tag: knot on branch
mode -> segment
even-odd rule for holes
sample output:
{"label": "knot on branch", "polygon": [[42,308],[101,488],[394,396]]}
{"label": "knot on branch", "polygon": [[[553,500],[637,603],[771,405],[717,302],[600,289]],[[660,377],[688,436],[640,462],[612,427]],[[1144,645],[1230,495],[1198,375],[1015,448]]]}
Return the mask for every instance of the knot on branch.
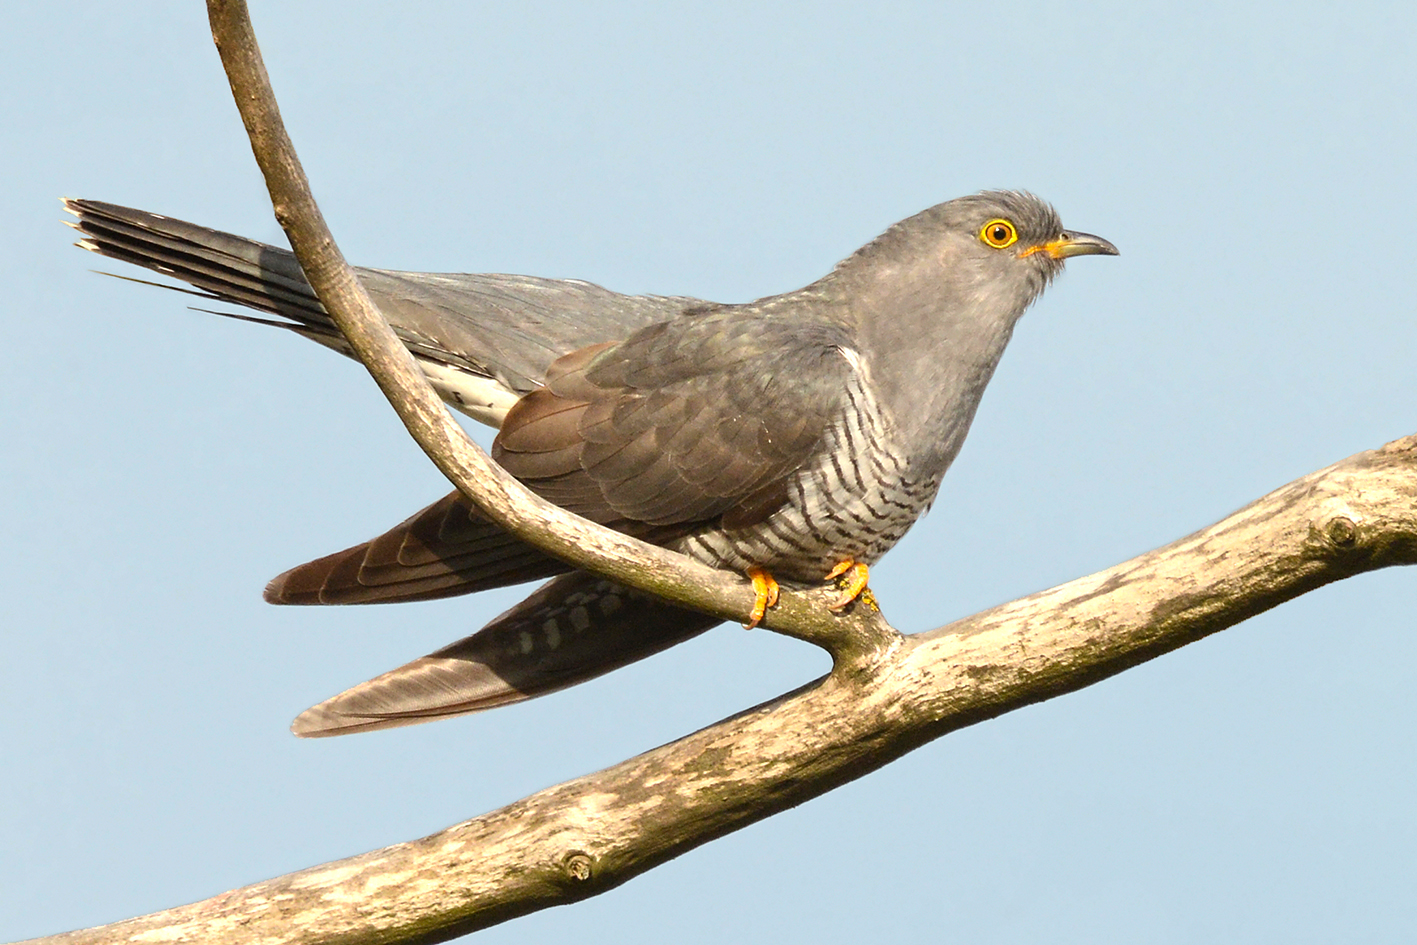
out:
{"label": "knot on branch", "polygon": [[1362,517],[1340,500],[1331,499],[1322,503],[1310,521],[1307,544],[1310,555],[1319,559],[1340,560],[1363,548],[1364,531],[1361,526]]}
{"label": "knot on branch", "polygon": [[1333,546],[1340,549],[1353,547],[1356,543],[1358,538],[1358,528],[1355,522],[1343,515],[1335,515],[1327,521],[1323,528],[1324,535]]}
{"label": "knot on branch", "polygon": [[1311,523],[1307,545],[1313,556],[1332,562],[1348,572],[1415,562],[1417,558],[1417,535],[1410,529],[1394,529],[1389,522],[1369,521],[1363,516],[1347,508],[1323,510]]}
{"label": "knot on branch", "polygon": [[568,854],[563,860],[562,867],[566,876],[576,885],[584,884],[593,878],[593,860],[588,854],[577,851]]}

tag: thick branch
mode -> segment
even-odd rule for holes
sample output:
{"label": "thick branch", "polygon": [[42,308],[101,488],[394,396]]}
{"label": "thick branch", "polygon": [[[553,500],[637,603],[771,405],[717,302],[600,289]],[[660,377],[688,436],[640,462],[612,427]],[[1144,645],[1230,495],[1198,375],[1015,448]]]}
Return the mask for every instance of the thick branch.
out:
{"label": "thick branch", "polygon": [[604,891],[674,856],[850,781],[949,731],[1084,686],[1224,628],[1326,583],[1385,566],[1417,563],[1417,435],[1352,458],[1290,484],[1203,531],[1115,567],[900,642],[858,666],[599,773],[562,784],[429,837],[269,881],[199,903],[109,926],[40,940],[75,945],[136,940],[286,943],[437,941]]}

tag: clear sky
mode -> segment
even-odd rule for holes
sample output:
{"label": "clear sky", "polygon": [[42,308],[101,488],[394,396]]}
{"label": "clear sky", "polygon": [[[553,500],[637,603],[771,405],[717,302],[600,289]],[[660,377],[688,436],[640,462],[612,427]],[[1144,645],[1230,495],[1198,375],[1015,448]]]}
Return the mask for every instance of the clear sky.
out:
{"label": "clear sky", "polygon": [[[1111,238],[1121,257],[1078,260],[1021,324],[934,511],[871,575],[888,617],[915,631],[1102,568],[1202,527],[1289,480],[1417,429],[1413,224],[1417,200],[1417,6],[1407,3],[519,3],[253,3],[253,13],[286,118],[326,214],[351,261],[378,267],[579,276],[617,289],[739,301],[802,286],[898,218],[981,187],[1029,188],[1056,203],[1067,225]],[[313,743],[289,736],[288,721],[307,705],[472,631],[512,602],[515,592],[388,608],[280,609],[261,603],[263,582],[286,567],[374,535],[446,490],[358,367],[297,338],[187,310],[184,297],[89,274],[92,267],[135,274],[71,248],[56,198],[64,194],[121,202],[273,241],[279,237],[197,1],[13,5],[0,38],[4,346],[0,346],[0,597],[0,940],[119,920],[430,832],[657,745],[814,678],[827,662],[808,645],[730,626],[590,685],[477,717]],[[951,735],[854,784],[685,856],[603,897],[482,932],[483,942],[1399,942],[1415,928],[1417,573],[1390,570],[1331,587],[1094,687]]]}

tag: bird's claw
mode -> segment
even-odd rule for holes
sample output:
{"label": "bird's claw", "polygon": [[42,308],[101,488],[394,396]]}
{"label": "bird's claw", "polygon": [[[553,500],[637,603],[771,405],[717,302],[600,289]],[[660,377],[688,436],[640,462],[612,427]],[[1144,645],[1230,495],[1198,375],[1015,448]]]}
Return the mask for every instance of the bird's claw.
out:
{"label": "bird's claw", "polygon": [[751,581],[756,595],[754,605],[749,617],[749,621],[743,625],[745,629],[754,629],[763,618],[768,608],[777,604],[780,593],[779,585],[769,572],[760,568],[754,567],[748,569],[747,574]]}
{"label": "bird's claw", "polygon": [[828,605],[829,609],[835,612],[843,610],[863,595],[867,588],[868,578],[868,566],[853,559],[846,559],[835,566],[826,576],[826,581],[845,576],[840,584],[841,594]]}

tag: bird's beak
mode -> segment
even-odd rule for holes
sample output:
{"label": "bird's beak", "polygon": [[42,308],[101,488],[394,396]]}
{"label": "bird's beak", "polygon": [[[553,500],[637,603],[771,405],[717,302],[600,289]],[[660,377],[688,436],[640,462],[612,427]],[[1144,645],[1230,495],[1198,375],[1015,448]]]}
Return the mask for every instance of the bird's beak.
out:
{"label": "bird's beak", "polygon": [[1040,252],[1045,253],[1053,259],[1062,260],[1073,256],[1090,255],[1119,255],[1118,249],[1110,242],[1098,236],[1080,232],[1066,231],[1056,239],[1029,247],[1019,254],[1025,256]]}

